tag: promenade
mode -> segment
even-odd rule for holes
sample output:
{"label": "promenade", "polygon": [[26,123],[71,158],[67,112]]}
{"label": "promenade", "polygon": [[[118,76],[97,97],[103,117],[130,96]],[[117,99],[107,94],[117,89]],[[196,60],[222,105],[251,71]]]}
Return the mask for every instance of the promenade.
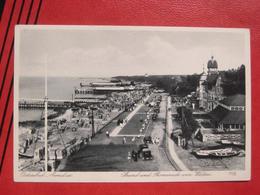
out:
{"label": "promenade", "polygon": [[166,141],[168,148],[170,154],[174,162],[173,163],[175,164],[175,168],[179,171],[189,171],[189,170],[180,159],[177,154],[175,150],[175,144],[173,140],[172,140],[170,135],[171,135],[173,127],[172,117],[171,106],[171,97],[168,97],[167,102],[166,125],[166,133],[167,131]]}
{"label": "promenade", "polygon": [[[157,119],[154,121],[150,121],[142,135],[149,136],[159,139],[159,143],[149,144],[149,148],[153,156],[153,160],[145,161],[139,158],[137,162],[128,159],[128,153],[134,150],[137,151],[139,145],[143,143],[143,137],[138,137],[135,135],[138,130],[134,128],[125,128],[129,125],[132,126],[135,121],[133,117],[140,117],[146,114],[142,111],[150,108],[143,103],[138,104],[131,113],[124,113],[119,117],[114,120],[95,136],[91,141],[86,148],[75,154],[65,161],[62,161],[57,171],[79,171],[77,170],[86,171],[176,171],[176,169],[171,162],[168,155],[166,141],[167,136],[165,130],[166,112],[167,96],[163,95],[162,101],[160,105],[160,112]],[[119,129],[117,123],[118,118],[124,119],[128,116],[128,120],[124,127]],[[143,100],[146,101],[150,98],[154,98],[156,94],[153,94]],[[110,132],[110,136],[106,137],[106,131]],[[125,137],[126,142],[123,144],[123,137]]]}
{"label": "promenade", "polygon": [[[127,120],[129,123],[130,119],[132,119],[141,108],[143,105],[144,107],[144,103],[148,100],[150,96],[148,96],[144,98],[143,102],[138,104],[130,114],[129,112],[129,114],[125,119],[126,122]],[[113,129],[110,135],[111,137],[122,136],[139,136],[137,135],[118,135],[119,133],[127,123],[127,121],[126,123],[124,122],[121,127],[121,125],[116,126],[114,130]]]}

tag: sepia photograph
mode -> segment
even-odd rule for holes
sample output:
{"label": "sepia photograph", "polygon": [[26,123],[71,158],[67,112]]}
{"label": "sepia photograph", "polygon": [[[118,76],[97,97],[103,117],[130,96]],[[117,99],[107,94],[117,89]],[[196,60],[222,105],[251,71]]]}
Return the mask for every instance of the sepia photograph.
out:
{"label": "sepia photograph", "polygon": [[162,27],[113,26],[75,26],[17,25],[15,30],[14,105],[14,181],[49,182],[125,182],[232,181],[250,180],[251,174],[251,86],[250,33],[248,29],[222,28]]}

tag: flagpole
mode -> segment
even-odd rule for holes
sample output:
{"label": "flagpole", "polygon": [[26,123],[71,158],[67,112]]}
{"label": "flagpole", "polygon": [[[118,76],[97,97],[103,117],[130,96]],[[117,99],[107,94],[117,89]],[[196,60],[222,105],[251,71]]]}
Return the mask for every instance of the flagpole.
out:
{"label": "flagpole", "polygon": [[48,72],[47,67],[47,54],[45,57],[45,65],[44,63],[45,71],[45,101],[44,99],[45,105],[45,126],[44,124],[45,130],[45,172],[49,171],[48,170],[48,136],[47,138],[48,134],[47,118],[48,116],[48,106],[47,89],[47,70]]}

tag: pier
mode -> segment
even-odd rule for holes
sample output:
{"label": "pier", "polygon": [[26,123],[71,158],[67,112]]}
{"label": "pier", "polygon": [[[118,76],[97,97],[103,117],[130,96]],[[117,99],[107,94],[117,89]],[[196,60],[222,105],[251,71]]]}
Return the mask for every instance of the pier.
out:
{"label": "pier", "polygon": [[[19,102],[19,108],[28,109],[36,109],[40,108],[44,109],[45,103],[45,99],[20,99]],[[72,100],[48,100],[48,108],[70,108],[72,106],[73,102]]]}

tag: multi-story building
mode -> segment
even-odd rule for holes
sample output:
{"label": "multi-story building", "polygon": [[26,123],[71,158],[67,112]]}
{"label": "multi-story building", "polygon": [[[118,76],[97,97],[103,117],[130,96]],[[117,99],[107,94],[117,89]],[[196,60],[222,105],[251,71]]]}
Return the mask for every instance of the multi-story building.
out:
{"label": "multi-story building", "polygon": [[197,96],[199,104],[199,108],[200,108],[208,112],[213,110],[218,105],[218,101],[222,100],[224,98],[222,85],[223,79],[223,75],[222,73],[218,71],[218,62],[214,59],[213,55],[209,61],[208,60],[207,67],[208,70],[207,73],[203,70],[203,74],[202,72],[197,89]]}
{"label": "multi-story building", "polygon": [[231,96],[225,98],[219,102],[217,107],[210,113],[213,122],[218,129],[221,129],[226,131],[243,130],[245,129],[245,95],[239,94]]}

